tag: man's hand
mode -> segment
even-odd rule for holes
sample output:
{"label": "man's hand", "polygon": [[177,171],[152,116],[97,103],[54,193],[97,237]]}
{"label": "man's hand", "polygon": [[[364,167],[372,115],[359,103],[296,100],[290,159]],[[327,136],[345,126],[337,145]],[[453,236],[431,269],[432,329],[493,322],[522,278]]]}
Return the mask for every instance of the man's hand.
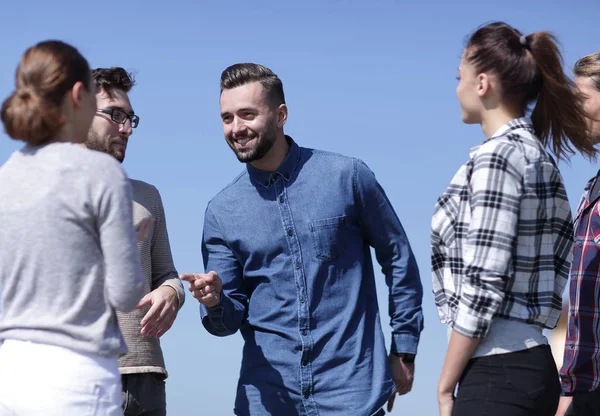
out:
{"label": "man's hand", "polygon": [[560,399],[558,408],[556,414],[556,416],[565,416],[566,412],[571,404],[572,400],[572,396],[561,396]]}
{"label": "man's hand", "polygon": [[214,307],[219,305],[221,300],[222,284],[221,279],[216,272],[212,271],[206,274],[182,274],[180,278],[190,283],[189,289],[193,296],[195,298],[202,304],[208,307]]}
{"label": "man's hand", "polygon": [[177,315],[179,307],[179,300],[175,289],[166,285],[158,288],[148,294],[142,298],[137,307],[138,309],[144,306],[150,306],[150,308],[141,321],[141,334],[149,336],[153,336],[160,337],[170,329]]}
{"label": "man's hand", "polygon": [[405,363],[398,357],[392,354],[390,354],[389,358],[388,358],[394,383],[396,387],[396,390],[392,396],[388,399],[387,411],[391,413],[396,395],[403,395],[411,391],[414,378],[414,370],[415,366],[414,363]]}
{"label": "man's hand", "polygon": [[139,223],[135,225],[135,229],[137,237],[137,242],[143,242],[154,223],[154,219],[150,216],[147,217],[143,218]]}

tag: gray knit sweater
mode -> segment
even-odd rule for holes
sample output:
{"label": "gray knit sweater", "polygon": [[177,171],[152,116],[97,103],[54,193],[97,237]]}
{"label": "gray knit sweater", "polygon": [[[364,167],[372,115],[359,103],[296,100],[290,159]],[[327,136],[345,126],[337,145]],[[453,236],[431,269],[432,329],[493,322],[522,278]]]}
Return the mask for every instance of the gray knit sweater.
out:
{"label": "gray knit sweater", "polygon": [[[169,285],[177,291],[180,308],[184,302],[184,292],[182,283],[174,266],[169,242],[163,205],[159,192],[155,187],[142,181],[132,180],[133,198],[133,215],[135,225],[150,215],[154,220],[154,224],[143,241],[138,246],[144,280],[145,294],[163,285]],[[140,334],[140,322],[150,307],[146,307],[126,313],[118,313],[119,324],[128,347],[128,354],[121,358],[119,364],[119,369],[122,374],[157,372],[167,375],[159,338]]]}

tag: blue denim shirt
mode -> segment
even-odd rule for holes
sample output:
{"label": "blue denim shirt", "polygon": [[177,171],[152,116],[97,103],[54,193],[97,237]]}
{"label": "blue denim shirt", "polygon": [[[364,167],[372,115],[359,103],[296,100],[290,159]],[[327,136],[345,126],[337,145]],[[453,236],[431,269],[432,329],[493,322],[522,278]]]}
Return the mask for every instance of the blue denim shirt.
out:
{"label": "blue denim shirt", "polygon": [[219,336],[232,335],[239,329],[245,341],[235,408],[236,415],[371,415],[380,409],[394,391],[380,321],[370,246],[374,247],[389,289],[389,310],[393,332],[391,351],[416,353],[423,320],[421,305],[422,287],[416,262],[401,224],[384,192],[367,166],[359,160],[336,154],[300,147],[288,137],[292,147],[277,172],[260,171],[250,166],[208,204],[205,216],[203,247],[205,270],[215,270],[223,280],[223,293],[220,306],[212,308],[201,307],[202,322],[210,333]]}

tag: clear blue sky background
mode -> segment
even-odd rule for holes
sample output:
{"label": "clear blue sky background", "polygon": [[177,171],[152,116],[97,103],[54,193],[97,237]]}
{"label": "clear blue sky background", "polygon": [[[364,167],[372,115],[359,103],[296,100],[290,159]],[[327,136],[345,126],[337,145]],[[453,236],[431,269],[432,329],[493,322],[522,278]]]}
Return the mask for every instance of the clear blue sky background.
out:
{"label": "clear blue sky background", "polygon": [[[23,51],[34,43],[49,38],[63,39],[79,48],[93,67],[122,66],[135,72],[138,83],[130,97],[142,121],[130,140],[125,167],[130,176],[155,184],[163,195],[175,264],[180,272],[203,271],[200,245],[204,210],[209,199],[243,169],[224,141],[219,117],[218,86],[221,71],[232,63],[252,61],[271,67],[283,81],[290,114],[285,130],[303,146],[321,148],[361,158],[372,168],[392,201],[408,233],[420,267],[425,291],[424,302],[425,326],[420,345],[413,392],[397,401],[393,414],[436,415],[436,384],[446,346],[445,328],[439,323],[432,299],[429,248],[430,215],[436,200],[460,165],[466,160],[469,148],[484,140],[479,127],[462,125],[455,93],[455,75],[465,38],[476,26],[491,20],[504,20],[526,33],[546,29],[558,34],[564,48],[565,66],[569,71],[577,58],[600,49],[598,38],[599,0],[473,1],[424,0],[412,2],[374,0],[352,1],[179,1],[14,1],[0,1],[0,98],[9,95],[14,88],[13,72]],[[161,339],[170,375],[167,385],[169,414],[174,415],[232,415],[242,344],[239,334],[225,338],[211,337],[200,324],[197,302],[189,296],[173,328]],[[561,167],[573,208],[587,179],[599,168],[577,157]],[[384,329],[389,340],[385,282],[376,265]],[[0,136],[0,164],[22,145]]]}

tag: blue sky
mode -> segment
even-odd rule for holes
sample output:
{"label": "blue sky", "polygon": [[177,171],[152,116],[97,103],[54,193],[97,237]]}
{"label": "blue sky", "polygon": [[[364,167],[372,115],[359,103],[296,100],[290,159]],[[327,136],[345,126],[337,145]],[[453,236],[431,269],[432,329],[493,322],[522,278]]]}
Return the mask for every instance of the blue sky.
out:
{"label": "blue sky", "polygon": [[[218,84],[221,71],[235,62],[259,62],[271,68],[283,80],[290,117],[285,129],[299,144],[362,158],[373,170],[394,205],[406,229],[418,261],[425,290],[424,302],[425,324],[416,365],[414,392],[397,400],[394,414],[437,415],[436,385],[446,346],[445,327],[439,323],[432,299],[429,248],[430,219],[434,203],[468,155],[468,148],[484,140],[479,127],[462,125],[455,93],[457,68],[465,37],[480,24],[493,20],[505,20],[527,34],[539,30],[553,31],[562,42],[566,67],[569,71],[577,58],[600,49],[597,33],[600,4],[597,0],[549,1],[467,1],[423,0],[418,2],[313,0],[298,2],[251,1],[156,1],[98,2],[58,0],[53,2],[24,0],[0,5],[0,37],[3,41],[0,59],[0,97],[6,97],[14,88],[13,72],[24,49],[39,41],[51,38],[64,40],[78,47],[93,67],[122,66],[135,72],[138,84],[130,95],[136,113],[140,114],[140,125],[131,138],[124,166],[130,176],[152,183],[162,192],[174,258],[179,272],[203,271],[200,247],[203,217],[207,201],[243,169],[224,141],[219,117]],[[173,328],[161,339],[170,375],[167,384],[169,414],[177,416],[194,414],[231,415],[243,342],[239,334],[221,339],[209,335],[200,324],[197,302],[189,296]],[[573,209],[588,178],[594,175],[599,167],[576,157],[561,167]],[[385,282],[376,265],[383,327],[389,341]],[[2,135],[0,139],[0,164],[22,145]]]}

